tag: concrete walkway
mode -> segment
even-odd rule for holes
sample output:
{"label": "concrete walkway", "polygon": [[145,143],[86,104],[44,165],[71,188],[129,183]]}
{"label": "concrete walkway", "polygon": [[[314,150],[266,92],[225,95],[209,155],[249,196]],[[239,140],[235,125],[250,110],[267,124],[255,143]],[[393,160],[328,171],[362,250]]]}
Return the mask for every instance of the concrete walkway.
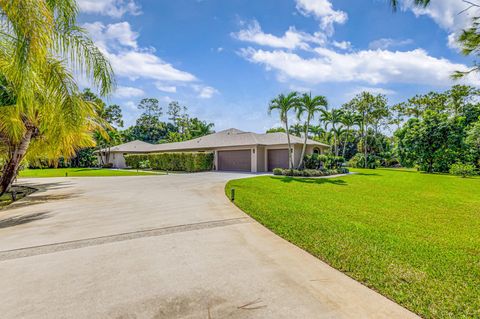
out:
{"label": "concrete walkway", "polygon": [[227,172],[155,176],[26,179],[19,182],[41,188],[29,198],[0,213],[0,317],[8,318],[417,318],[413,314],[280,238],[252,220],[228,201],[223,192],[226,180],[249,176]]}

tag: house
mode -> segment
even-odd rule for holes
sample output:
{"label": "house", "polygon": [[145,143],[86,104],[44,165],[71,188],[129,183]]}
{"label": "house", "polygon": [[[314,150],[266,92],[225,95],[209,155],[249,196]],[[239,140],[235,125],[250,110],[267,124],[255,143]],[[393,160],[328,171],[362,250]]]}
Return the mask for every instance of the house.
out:
{"label": "house", "polygon": [[[214,169],[220,171],[268,172],[278,167],[283,168],[288,168],[288,149],[287,134],[282,132],[259,134],[251,132],[246,132],[232,128],[191,140],[173,143],[157,144],[151,144],[139,141],[134,141],[99,151],[98,156],[102,156],[102,163],[112,163],[115,168],[126,168],[124,154],[173,152],[214,152]],[[290,135],[295,165],[299,162],[303,145],[304,139],[296,136]],[[307,144],[306,154],[319,153],[324,153],[330,146],[308,139]]]}

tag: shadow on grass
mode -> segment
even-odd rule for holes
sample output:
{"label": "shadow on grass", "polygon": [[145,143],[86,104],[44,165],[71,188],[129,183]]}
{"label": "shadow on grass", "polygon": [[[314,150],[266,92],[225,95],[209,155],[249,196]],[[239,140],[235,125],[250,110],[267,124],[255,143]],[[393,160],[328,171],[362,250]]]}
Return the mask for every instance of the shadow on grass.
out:
{"label": "shadow on grass", "polygon": [[355,172],[354,175],[359,176],[381,176],[380,174],[376,173],[369,173],[359,172]]}
{"label": "shadow on grass", "polygon": [[318,184],[331,184],[343,186],[346,186],[347,184],[344,180],[340,179],[320,178],[312,178],[292,177],[270,177],[273,179],[277,179],[285,183],[297,183]]}
{"label": "shadow on grass", "polygon": [[5,228],[16,226],[29,223],[38,220],[44,219],[49,217],[48,212],[43,212],[39,213],[35,213],[26,215],[15,216],[7,218],[0,220],[0,229]]}

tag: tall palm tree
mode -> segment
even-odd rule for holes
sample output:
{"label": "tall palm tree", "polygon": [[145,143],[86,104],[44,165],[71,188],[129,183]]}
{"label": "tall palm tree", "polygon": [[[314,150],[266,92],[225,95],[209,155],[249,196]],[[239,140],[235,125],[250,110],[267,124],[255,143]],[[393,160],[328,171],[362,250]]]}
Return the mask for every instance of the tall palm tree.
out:
{"label": "tall palm tree", "polygon": [[302,149],[301,155],[297,166],[299,169],[303,165],[306,148],[307,144],[308,134],[310,126],[310,121],[314,119],[317,113],[328,110],[328,103],[326,97],[322,96],[315,96],[312,98],[311,92],[308,94],[304,93],[299,100],[297,108],[297,117],[300,121],[300,118],[306,113],[305,129],[304,134],[304,143]]}
{"label": "tall palm tree", "polygon": [[0,151],[4,161],[0,185],[0,195],[9,189],[18,172],[19,165],[26,156],[42,155],[53,160],[61,156],[70,157],[79,148],[95,145],[91,132],[102,124],[97,111],[97,105],[82,98],[74,76],[78,74],[91,81],[92,85],[100,90],[101,95],[109,94],[114,86],[113,72],[109,63],[93,42],[76,23],[78,9],[75,0],[1,0],[0,5],[0,12],[2,19],[0,26],[0,71],[2,94],[0,101]]}
{"label": "tall palm tree", "polygon": [[344,111],[342,115],[341,122],[345,127],[345,139],[343,144],[342,155],[345,159],[346,147],[350,137],[350,132],[353,126],[355,125],[356,121],[355,115],[353,112],[349,111]]}
{"label": "tall palm tree", "polygon": [[337,130],[337,123],[338,125],[341,121],[342,115],[343,114],[342,110],[338,109],[334,109],[329,112],[327,112],[323,111],[322,114],[321,119],[325,124],[325,129],[327,130],[330,125],[331,127],[330,131],[332,132],[333,136],[333,147],[335,156],[338,156],[338,150],[337,143],[338,139]]}
{"label": "tall palm tree", "polygon": [[[288,113],[296,108],[298,104],[298,92],[292,92],[287,95],[280,94],[275,98],[271,100],[268,109],[269,115],[274,110],[278,110],[279,112],[281,122],[284,124],[286,132],[289,132]],[[290,134],[287,133],[287,137],[289,158],[289,169],[292,169],[294,165],[293,162],[293,154],[291,146]]]}
{"label": "tall palm tree", "polygon": [[309,131],[314,139],[317,139],[321,137],[325,130],[323,129],[321,125],[310,125],[309,127]]}

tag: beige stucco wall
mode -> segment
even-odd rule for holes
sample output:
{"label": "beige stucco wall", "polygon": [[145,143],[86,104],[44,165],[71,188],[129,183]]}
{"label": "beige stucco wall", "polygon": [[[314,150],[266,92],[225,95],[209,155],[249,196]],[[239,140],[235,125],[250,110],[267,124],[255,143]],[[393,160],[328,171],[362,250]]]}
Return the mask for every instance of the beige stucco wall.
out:
{"label": "beige stucco wall", "polygon": [[267,170],[266,165],[266,161],[265,163],[266,157],[266,152],[265,147],[258,146],[257,149],[257,172],[264,172]]}
{"label": "beige stucco wall", "polygon": [[[108,163],[112,163],[114,168],[126,168],[125,158],[124,157],[123,153],[117,152],[111,152],[109,158]],[[104,157],[100,159],[100,155],[97,155],[97,157],[99,164],[103,163],[107,163],[105,155],[101,155]]]}

